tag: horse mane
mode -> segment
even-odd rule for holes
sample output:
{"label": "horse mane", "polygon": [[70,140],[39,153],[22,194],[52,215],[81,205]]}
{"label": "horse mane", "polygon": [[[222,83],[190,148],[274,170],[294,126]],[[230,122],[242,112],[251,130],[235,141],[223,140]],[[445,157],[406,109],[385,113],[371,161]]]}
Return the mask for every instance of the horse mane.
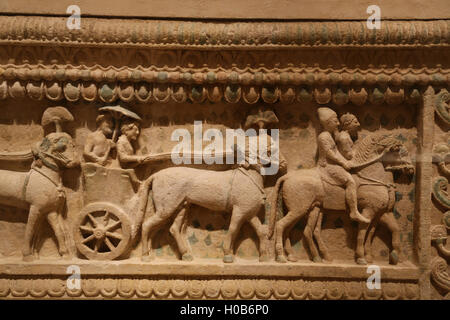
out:
{"label": "horse mane", "polygon": [[393,135],[388,133],[382,132],[376,132],[370,134],[363,138],[359,140],[355,144],[353,148],[354,155],[353,160],[355,163],[360,164],[365,163],[374,158],[378,155],[381,147],[382,147],[381,151],[382,150],[401,144]]}

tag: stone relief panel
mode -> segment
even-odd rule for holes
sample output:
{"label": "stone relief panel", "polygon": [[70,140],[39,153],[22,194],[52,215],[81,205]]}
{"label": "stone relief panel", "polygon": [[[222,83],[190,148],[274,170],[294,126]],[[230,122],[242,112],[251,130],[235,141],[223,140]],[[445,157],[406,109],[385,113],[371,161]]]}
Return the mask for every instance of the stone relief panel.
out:
{"label": "stone relief panel", "polygon": [[[187,106],[180,109],[177,104],[127,105],[118,108],[81,103],[67,106],[73,116],[73,121],[61,125],[73,139],[77,160],[82,162],[81,166],[65,170],[61,175],[66,197],[67,213],[59,216],[70,253],[75,258],[101,260],[124,259],[139,260],[142,254],[141,227],[149,213],[141,212],[143,185],[152,174],[166,168],[175,166],[168,156],[178,141],[170,141],[174,129],[187,129],[194,137],[194,120],[201,121],[202,133],[211,128],[217,128],[225,134],[226,129],[245,128],[245,118],[253,109],[241,104],[231,105],[222,103]],[[383,177],[371,177],[370,169],[360,179],[377,189],[386,189],[385,205],[390,207],[388,220],[380,219],[381,213],[374,213],[372,230],[369,234],[372,244],[371,253],[355,256],[359,223],[365,222],[351,219],[344,208],[324,208],[315,234],[320,234],[328,250],[326,257],[315,255],[305,234],[310,218],[306,216],[291,224],[284,235],[291,243],[290,259],[305,262],[327,258],[338,263],[373,262],[384,264],[412,261],[412,218],[414,214],[414,199],[415,177],[399,170],[387,171],[388,181]],[[221,261],[231,219],[224,208],[212,211],[200,201],[200,205],[192,203],[182,225],[182,235],[173,232],[174,221],[184,214],[172,214],[155,229],[152,242],[153,260],[177,261],[183,257],[177,237],[184,237],[184,245],[190,253],[183,258],[206,259]],[[316,166],[318,149],[317,138],[322,129],[317,113],[317,105],[312,103],[303,105],[275,105],[269,108],[279,120],[274,126],[280,129],[279,149],[286,160],[288,174],[307,172]],[[414,168],[417,138],[415,106],[401,105],[393,111],[387,106],[375,107],[368,105],[363,108],[352,106],[332,107],[338,115],[352,114],[360,124],[355,141],[361,141],[374,134],[383,137],[389,137],[390,142],[376,140],[372,143],[386,144],[386,149],[395,146],[407,153],[409,163],[403,168]],[[47,126],[41,127],[41,115],[48,110],[45,103],[29,103],[16,115],[16,101],[5,101],[1,132],[3,153],[8,154],[25,150],[44,139],[52,129]],[[279,209],[271,219],[270,205],[275,184],[283,174],[267,176],[262,186],[266,199],[257,211],[257,218],[261,226],[256,229],[245,222],[237,235],[233,250],[238,260],[259,261],[261,242],[267,251],[265,259],[279,259],[282,255],[275,248],[276,237],[269,238],[254,231],[260,228],[269,228],[270,219],[280,220],[288,211]],[[3,258],[18,259],[22,257],[23,239],[28,219],[26,211],[10,207],[2,207],[1,229],[10,241],[0,243]],[[60,248],[53,232],[45,222],[38,229],[34,255],[45,259],[59,259]],[[116,233],[98,228],[98,235],[73,231],[93,228],[91,216],[96,220],[116,222],[120,225]],[[221,172],[233,171],[231,164],[192,164],[185,167]],[[1,159],[4,166],[13,166],[12,162]],[[340,193],[344,192],[343,187],[333,186]],[[172,193],[166,189],[161,195]],[[209,143],[203,140],[203,148]],[[298,181],[299,191],[303,188]]]}
{"label": "stone relief panel", "polygon": [[[448,220],[449,100],[448,21],[388,21],[382,31],[367,32],[361,22],[311,23],[307,22],[211,24],[199,22],[131,21],[85,18],[90,28],[68,34],[60,26],[61,18],[1,17],[0,42],[0,238],[0,298],[50,298],[333,299],[417,299],[449,297],[448,254]],[[373,263],[381,268],[382,288],[374,290],[367,288],[367,267]],[[79,290],[66,287],[67,266],[80,265],[83,275]],[[205,162],[205,151],[212,157],[223,162]],[[239,135],[228,142],[228,132]]]}

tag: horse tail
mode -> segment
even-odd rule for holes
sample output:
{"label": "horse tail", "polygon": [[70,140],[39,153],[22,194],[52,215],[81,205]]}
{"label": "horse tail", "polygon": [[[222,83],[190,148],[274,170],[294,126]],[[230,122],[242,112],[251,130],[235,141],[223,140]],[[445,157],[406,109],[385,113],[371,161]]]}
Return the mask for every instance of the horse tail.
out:
{"label": "horse tail", "polygon": [[278,205],[278,199],[281,187],[283,182],[287,179],[287,178],[286,174],[278,179],[274,188],[272,192],[270,202],[269,227],[268,234],[269,240],[273,235],[275,227]]}
{"label": "horse tail", "polygon": [[138,230],[143,221],[143,220],[148,208],[151,215],[155,212],[154,206],[153,199],[151,195],[149,196],[152,186],[153,181],[156,175],[151,175],[141,186],[138,192],[138,204],[139,202],[136,218],[134,222],[134,227],[132,232],[132,236],[136,236]]}

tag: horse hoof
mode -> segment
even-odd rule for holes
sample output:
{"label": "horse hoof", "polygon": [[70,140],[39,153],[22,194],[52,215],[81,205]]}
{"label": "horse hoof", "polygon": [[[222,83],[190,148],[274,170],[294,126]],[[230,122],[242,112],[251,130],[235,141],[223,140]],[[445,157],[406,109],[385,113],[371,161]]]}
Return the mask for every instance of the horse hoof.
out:
{"label": "horse hoof", "polygon": [[232,255],[225,255],[223,259],[223,262],[226,263],[233,263],[233,259],[234,260]]}
{"label": "horse hoof", "polygon": [[193,261],[193,257],[190,253],[186,253],[182,255],[182,260],[185,261]]}
{"label": "horse hoof", "polygon": [[141,261],[145,262],[149,262],[154,260],[154,256],[148,255],[144,255],[141,257]]}
{"label": "horse hoof", "polygon": [[286,263],[287,261],[287,259],[282,255],[280,255],[276,257],[276,262],[281,263]]}
{"label": "horse hoof", "polygon": [[35,257],[31,254],[27,255],[24,255],[23,257],[23,261],[26,262],[30,262],[35,260]]}
{"label": "horse hoof", "polygon": [[70,254],[66,253],[62,254],[63,261],[64,260],[71,260],[71,258],[72,258]]}
{"label": "horse hoof", "polygon": [[397,252],[394,249],[390,254],[390,263],[394,265],[397,265],[399,261],[399,257]]}
{"label": "horse hoof", "polygon": [[356,262],[358,265],[366,265],[368,264],[365,258],[358,258]]}
{"label": "horse hoof", "polygon": [[318,263],[322,263],[322,258],[318,256],[317,256],[313,258],[313,262]]}
{"label": "horse hoof", "polygon": [[297,259],[294,255],[290,254],[289,256],[288,254],[287,260],[291,262],[296,262],[298,261],[298,257]]}

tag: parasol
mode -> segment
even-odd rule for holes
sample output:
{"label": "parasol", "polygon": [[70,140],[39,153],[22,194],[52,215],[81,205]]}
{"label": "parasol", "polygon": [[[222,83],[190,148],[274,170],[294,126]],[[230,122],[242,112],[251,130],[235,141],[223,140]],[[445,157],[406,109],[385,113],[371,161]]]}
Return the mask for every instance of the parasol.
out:
{"label": "parasol", "polygon": [[61,106],[56,106],[58,107],[50,107],[45,110],[43,114],[41,122],[42,126],[46,126],[52,123],[54,123],[56,132],[62,132],[61,122],[70,122],[74,120],[74,118],[72,114],[65,108]]}
{"label": "parasol", "polygon": [[119,120],[123,118],[123,117],[127,117],[138,121],[142,121],[142,119],[135,113],[119,105],[115,105],[117,106],[106,106],[99,108],[100,113],[101,112],[110,112],[113,117],[115,120],[115,126],[112,140],[115,142],[117,138],[119,129]]}
{"label": "parasol", "polygon": [[257,124],[259,125],[260,122],[264,123],[264,125],[266,128],[268,124],[275,124],[279,122],[279,121],[273,110],[270,109],[266,107],[267,108],[261,108],[261,107],[252,111],[247,117],[244,127],[246,129],[250,128]]}

